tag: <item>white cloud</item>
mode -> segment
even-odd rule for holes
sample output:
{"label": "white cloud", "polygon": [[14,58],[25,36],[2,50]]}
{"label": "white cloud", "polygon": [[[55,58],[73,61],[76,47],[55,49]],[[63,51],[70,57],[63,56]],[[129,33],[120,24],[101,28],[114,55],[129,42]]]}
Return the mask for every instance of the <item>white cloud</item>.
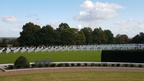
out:
{"label": "white cloud", "polygon": [[116,8],[117,9],[124,8],[121,6],[113,3],[109,4],[111,3],[102,3],[98,2],[94,3],[92,1],[88,0],[85,0],[87,1],[83,1],[85,2],[79,6],[82,8],[84,8],[84,11],[80,11],[79,14],[74,17],[75,20],[86,22],[98,22],[104,20],[110,19],[116,16],[117,16]]}
{"label": "white cloud", "polygon": [[2,19],[2,21],[7,23],[14,24],[18,22],[17,18],[13,16],[3,16]]}
{"label": "white cloud", "polygon": [[135,20],[131,18],[131,19],[126,20],[118,21],[114,23],[115,25],[122,26],[127,25],[132,22],[135,21]]}

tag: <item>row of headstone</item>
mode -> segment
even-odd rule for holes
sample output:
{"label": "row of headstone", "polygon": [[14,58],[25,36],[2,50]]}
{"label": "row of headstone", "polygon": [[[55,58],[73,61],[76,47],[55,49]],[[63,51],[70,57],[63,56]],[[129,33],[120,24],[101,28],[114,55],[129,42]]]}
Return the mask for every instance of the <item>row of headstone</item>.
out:
{"label": "row of headstone", "polygon": [[86,51],[91,50],[95,50],[93,51],[98,50],[107,50],[118,49],[122,50],[135,49],[144,49],[144,44],[107,44],[103,45],[77,45],[63,46],[48,46],[34,47],[18,47],[4,48],[0,48],[0,52],[1,54],[4,50],[6,53],[12,52],[16,53],[19,52],[23,53],[26,52],[30,53],[31,52],[41,52],[39,51],[43,52],[50,51],[48,52],[53,51],[76,51],[81,50],[79,51],[88,50]]}

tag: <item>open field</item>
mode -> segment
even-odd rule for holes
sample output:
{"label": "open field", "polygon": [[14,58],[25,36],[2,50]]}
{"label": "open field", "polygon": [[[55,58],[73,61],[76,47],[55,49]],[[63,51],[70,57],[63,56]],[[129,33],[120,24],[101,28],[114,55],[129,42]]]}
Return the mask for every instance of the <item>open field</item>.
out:
{"label": "open field", "polygon": [[112,68],[106,67],[108,68],[100,67],[101,68],[96,67],[94,68],[56,68],[42,69],[34,70],[18,71],[4,72],[0,73],[0,77],[1,81],[144,81],[144,70],[139,68]]}
{"label": "open field", "polygon": [[0,64],[13,63],[14,63],[16,59],[20,56],[23,56],[27,58],[30,62],[34,62],[38,60],[41,60],[48,59],[54,62],[100,62],[101,60],[101,51],[99,50],[97,51],[68,51],[70,52],[66,51],[59,51],[53,52],[55,51],[47,52],[39,52],[35,53],[33,52],[29,53],[27,52],[23,53],[17,52],[19,53],[15,53],[11,52],[7,54],[4,52],[0,54]]}

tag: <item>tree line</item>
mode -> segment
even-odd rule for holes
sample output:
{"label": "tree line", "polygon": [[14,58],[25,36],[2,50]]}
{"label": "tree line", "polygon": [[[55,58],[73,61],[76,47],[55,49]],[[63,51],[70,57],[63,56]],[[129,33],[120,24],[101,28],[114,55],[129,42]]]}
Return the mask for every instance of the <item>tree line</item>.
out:
{"label": "tree line", "polygon": [[60,23],[58,28],[54,29],[51,25],[47,25],[42,27],[31,22],[30,22],[23,25],[22,30],[22,32],[20,32],[20,37],[17,38],[17,40],[13,41],[14,46],[39,46],[46,45],[44,46],[55,45],[81,45],[98,44],[120,44],[137,43],[144,43],[144,33],[142,32],[141,32],[132,38],[130,38],[125,34],[119,34],[114,37],[113,33],[109,30],[103,30],[101,27],[93,29],[93,30],[89,27],[85,27],[79,30],[75,28],[71,28],[67,23]]}

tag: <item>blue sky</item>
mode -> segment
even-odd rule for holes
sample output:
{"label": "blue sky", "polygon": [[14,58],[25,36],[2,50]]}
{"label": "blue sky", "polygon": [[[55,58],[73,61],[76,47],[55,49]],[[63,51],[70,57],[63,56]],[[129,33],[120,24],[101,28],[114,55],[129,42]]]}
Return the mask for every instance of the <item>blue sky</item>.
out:
{"label": "blue sky", "polygon": [[55,28],[57,28],[60,23],[63,22],[68,23],[71,27],[80,29],[84,27],[90,27],[93,29],[99,27],[100,27],[105,30],[106,29],[107,29],[111,30],[114,34],[115,37],[118,34],[125,34],[129,36],[130,37],[132,37],[139,33],[144,31],[144,4],[143,6],[144,0],[0,0],[0,37],[19,37],[20,30],[21,31],[22,31],[22,27],[25,23],[30,22],[32,22],[41,26],[41,27],[47,25],[51,25]]}

